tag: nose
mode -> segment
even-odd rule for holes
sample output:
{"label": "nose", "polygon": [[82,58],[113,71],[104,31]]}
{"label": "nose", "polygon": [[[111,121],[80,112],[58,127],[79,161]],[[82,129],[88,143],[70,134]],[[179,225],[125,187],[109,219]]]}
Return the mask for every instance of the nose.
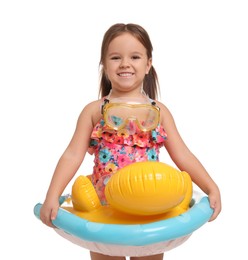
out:
{"label": "nose", "polygon": [[130,66],[127,60],[128,59],[122,59],[119,67],[122,68],[128,68]]}

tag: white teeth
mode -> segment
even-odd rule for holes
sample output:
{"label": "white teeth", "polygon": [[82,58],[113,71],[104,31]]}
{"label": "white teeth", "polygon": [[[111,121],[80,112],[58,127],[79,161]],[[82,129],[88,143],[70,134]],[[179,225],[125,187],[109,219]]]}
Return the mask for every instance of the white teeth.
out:
{"label": "white teeth", "polygon": [[131,73],[120,73],[119,76],[125,77],[130,76],[133,74]]}

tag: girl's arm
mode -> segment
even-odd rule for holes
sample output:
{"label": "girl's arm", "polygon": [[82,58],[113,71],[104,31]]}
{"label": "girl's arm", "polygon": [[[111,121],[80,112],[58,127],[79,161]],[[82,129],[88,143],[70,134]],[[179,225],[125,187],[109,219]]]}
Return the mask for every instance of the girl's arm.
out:
{"label": "girl's arm", "polygon": [[78,119],[75,131],[71,140],[68,146],[60,158],[56,167],[47,192],[46,198],[42,206],[40,213],[40,218],[42,222],[49,226],[53,227],[51,220],[55,220],[59,206],[59,198],[66,187],[71,180],[74,176],[79,168],[84,158],[89,146],[90,138],[91,133],[94,126],[93,115],[100,117],[99,110],[98,102],[96,101],[86,106],[81,113]]}
{"label": "girl's arm", "polygon": [[163,104],[159,103],[161,111],[161,124],[163,125],[168,136],[168,138],[165,142],[165,146],[171,158],[178,168],[182,171],[186,171],[190,175],[192,180],[202,191],[208,195],[210,203],[210,206],[215,210],[210,220],[211,221],[217,217],[221,210],[221,198],[219,189],[217,185],[213,180],[199,160],[195,156],[189,149],[184,142],[181,137],[178,131],[173,118],[170,112]]}

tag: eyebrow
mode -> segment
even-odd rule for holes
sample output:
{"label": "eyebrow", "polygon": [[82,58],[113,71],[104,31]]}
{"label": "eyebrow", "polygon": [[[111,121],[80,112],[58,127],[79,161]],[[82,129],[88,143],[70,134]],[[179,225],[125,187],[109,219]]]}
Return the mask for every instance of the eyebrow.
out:
{"label": "eyebrow", "polygon": [[[135,51],[130,54],[132,55],[138,55],[143,56],[144,54],[140,52],[136,51]],[[113,53],[109,53],[108,56],[119,55],[121,54],[118,52],[111,52]]]}

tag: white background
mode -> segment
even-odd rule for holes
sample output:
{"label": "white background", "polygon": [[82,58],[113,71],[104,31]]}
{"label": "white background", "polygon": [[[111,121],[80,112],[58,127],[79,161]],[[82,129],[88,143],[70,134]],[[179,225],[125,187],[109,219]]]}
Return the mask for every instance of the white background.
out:
{"label": "white background", "polygon": [[[158,73],[162,94],[160,100],[166,104],[173,114],[179,130],[186,143],[208,170],[221,189],[223,202],[223,211],[217,220],[206,224],[194,233],[186,243],[166,254],[165,259],[226,259],[247,259],[248,255],[245,241],[248,232],[247,223],[247,150],[247,135],[248,37],[248,15],[247,1],[212,0],[164,1],[132,0],[121,1],[54,1],[0,1],[0,106],[1,198],[1,241],[0,259],[89,259],[87,250],[74,245],[60,237],[51,229],[42,224],[33,214],[33,208],[36,203],[43,201],[56,163],[72,136],[78,115],[86,103],[98,97],[98,68],[101,42],[104,32],[113,24],[119,22],[140,24],[149,32],[154,48],[153,64]],[[90,174],[92,167],[92,157],[88,156],[77,174]],[[161,155],[161,161],[171,163],[164,150]],[[70,183],[65,194],[70,191]]]}

